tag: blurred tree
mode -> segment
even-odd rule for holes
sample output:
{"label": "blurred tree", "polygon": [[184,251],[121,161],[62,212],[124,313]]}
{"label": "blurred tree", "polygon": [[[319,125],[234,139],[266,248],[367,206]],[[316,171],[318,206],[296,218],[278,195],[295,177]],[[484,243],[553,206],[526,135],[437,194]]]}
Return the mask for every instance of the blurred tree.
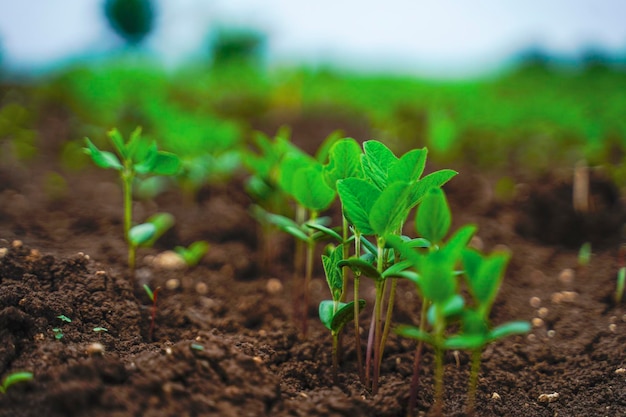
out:
{"label": "blurred tree", "polygon": [[137,44],[141,42],[148,33],[152,30],[154,18],[154,8],[151,0],[106,0],[104,6],[105,14],[110,25],[116,32],[130,44]]}

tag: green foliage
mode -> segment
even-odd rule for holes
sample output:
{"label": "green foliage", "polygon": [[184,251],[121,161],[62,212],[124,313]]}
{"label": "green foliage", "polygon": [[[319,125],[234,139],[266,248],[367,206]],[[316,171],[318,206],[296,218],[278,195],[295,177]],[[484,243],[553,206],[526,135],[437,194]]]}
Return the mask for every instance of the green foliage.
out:
{"label": "green foliage", "polygon": [[158,150],[156,143],[144,140],[141,136],[141,128],[137,127],[132,133],[127,142],[116,128],[108,133],[109,139],[117,154],[99,149],[87,138],[85,151],[92,159],[97,166],[106,169],[113,169],[118,171],[121,179],[124,201],[124,234],[129,246],[128,258],[129,268],[134,271],[136,247],[142,245],[149,246],[174,223],[171,215],[161,214],[153,217],[146,223],[132,227],[132,193],[133,181],[137,175],[174,175],[178,173],[181,165],[180,160],[175,154]]}
{"label": "green foliage", "polygon": [[626,267],[622,267],[618,270],[617,279],[617,283],[616,288],[615,295],[614,299],[616,304],[620,304],[622,300],[625,291],[626,285]]}
{"label": "green foliage", "polygon": [[416,229],[419,235],[433,243],[439,244],[447,234],[451,224],[451,213],[443,192],[440,188],[431,188],[423,199],[416,216]]}
{"label": "green foliage", "polygon": [[192,267],[197,265],[205,254],[209,251],[209,243],[205,241],[197,241],[194,242],[186,248],[182,246],[177,246],[174,251],[179,254],[183,259],[187,265],[187,266]]}

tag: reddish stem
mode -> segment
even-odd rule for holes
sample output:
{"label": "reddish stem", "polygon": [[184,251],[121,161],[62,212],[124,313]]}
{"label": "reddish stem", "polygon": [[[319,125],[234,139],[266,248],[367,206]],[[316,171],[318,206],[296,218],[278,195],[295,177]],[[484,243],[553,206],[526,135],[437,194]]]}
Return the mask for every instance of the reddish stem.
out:
{"label": "reddish stem", "polygon": [[151,322],[149,330],[149,340],[152,341],[153,339],[153,334],[155,323],[157,308],[157,302],[158,294],[160,290],[160,287],[158,287],[154,290],[153,295],[153,302],[151,312]]}

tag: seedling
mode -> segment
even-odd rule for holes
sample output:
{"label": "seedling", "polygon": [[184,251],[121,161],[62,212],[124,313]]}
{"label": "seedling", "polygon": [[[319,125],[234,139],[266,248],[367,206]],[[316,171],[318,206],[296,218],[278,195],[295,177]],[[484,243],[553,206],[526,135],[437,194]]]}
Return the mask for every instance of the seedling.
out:
{"label": "seedling", "polygon": [[0,387],[0,393],[4,394],[7,392],[8,388],[17,383],[22,382],[31,381],[34,377],[31,372],[15,372],[10,374],[4,378]]}
{"label": "seedling", "polygon": [[128,238],[129,246],[129,250],[132,250],[133,260],[138,247],[152,247],[156,241],[168,230],[173,226],[175,221],[173,216],[168,213],[158,213],[146,219],[146,222],[132,227],[129,232]]}
{"label": "seedling", "polygon": [[[440,187],[457,174],[453,170],[441,170],[420,178],[425,168],[427,149],[416,149],[408,152],[399,158],[380,141],[368,141],[363,144],[364,153],[361,158],[361,165],[365,179],[352,177],[337,181],[337,190],[341,200],[343,213],[355,230],[355,243],[367,245],[369,241],[360,239],[361,235],[374,237],[376,245],[368,250],[373,259],[368,268],[359,255],[349,259],[346,264],[356,271],[375,280],[376,290],[376,297],[366,356],[365,381],[369,385],[370,366],[373,362],[373,367],[371,384],[373,393],[377,392],[379,375],[386,339],[390,328],[398,276],[392,276],[384,272],[397,261],[394,253],[387,248],[386,237],[400,234],[409,212],[418,205],[428,190],[433,187]],[[382,328],[384,295],[387,291],[387,277],[392,277],[385,317],[385,329]]]}
{"label": "seedling", "polygon": [[591,243],[587,242],[580,247],[578,255],[578,266],[581,268],[586,268],[589,264],[591,258],[592,252]]}
{"label": "seedling", "polygon": [[156,316],[157,308],[157,304],[158,294],[160,290],[160,287],[157,287],[153,292],[147,284],[144,284],[143,287],[151,302],[152,302],[151,315],[151,321],[149,331],[149,340],[153,340],[153,333],[155,325]]}
{"label": "seedling", "polygon": [[196,241],[191,244],[188,248],[181,246],[177,246],[174,250],[182,257],[185,262],[187,266],[192,267],[197,265],[205,254],[208,252],[209,246],[208,242],[204,241]]}
{"label": "seedling", "polygon": [[[473,415],[481,352],[487,344],[510,335],[527,333],[531,326],[526,322],[510,322],[492,329],[489,324],[489,314],[500,286],[509,257],[509,253],[496,253],[488,257],[466,247],[476,229],[473,225],[465,226],[458,230],[446,243],[442,243],[450,228],[451,216],[443,191],[435,187],[429,191],[418,211],[416,219],[417,232],[432,243],[427,253],[417,253],[403,240],[394,235],[389,237],[389,244],[399,251],[414,267],[418,275],[414,281],[423,299],[422,315],[419,328],[412,326],[399,326],[397,332],[403,336],[419,340],[416,361],[420,358],[421,341],[430,344],[435,349],[435,402],[433,410],[434,415],[441,415],[443,408],[443,352],[448,349],[466,349],[472,351],[472,360],[468,390],[467,415]],[[459,292],[456,267],[461,261],[464,268],[463,274],[472,297],[472,305],[468,306]],[[449,327],[458,317],[461,321],[462,333],[451,336],[447,334]],[[416,375],[414,375],[409,406],[409,413],[415,408]],[[427,331],[425,327],[424,313],[431,330]],[[413,370],[418,369],[417,361]]]}
{"label": "seedling", "polygon": [[104,332],[108,332],[108,329],[103,327],[97,327],[93,328],[93,331],[97,333]]}
{"label": "seedling", "polygon": [[99,150],[87,137],[85,151],[92,159],[97,166],[107,169],[113,169],[119,172],[122,183],[124,206],[124,236],[128,243],[128,262],[130,270],[133,271],[135,266],[135,254],[136,246],[131,239],[132,217],[132,193],[133,181],[137,175],[174,175],[180,170],[180,161],[178,157],[171,153],[158,150],[156,143],[146,141],[141,138],[141,128],[137,128],[131,135],[129,140],[125,141],[117,129],[112,130],[107,134],[117,154]]}
{"label": "seedling", "polygon": [[[62,339],[64,336],[61,328],[57,327],[56,327],[52,329],[55,339],[58,340]],[[57,318],[62,321],[66,323],[71,323],[72,321],[70,318],[64,315],[58,315]]]}

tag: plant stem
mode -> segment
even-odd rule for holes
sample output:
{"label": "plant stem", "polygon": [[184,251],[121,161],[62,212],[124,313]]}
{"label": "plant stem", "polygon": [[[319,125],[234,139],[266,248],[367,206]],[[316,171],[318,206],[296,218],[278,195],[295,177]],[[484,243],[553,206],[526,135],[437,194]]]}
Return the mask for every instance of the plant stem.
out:
{"label": "plant stem", "polygon": [[[410,395],[408,409],[408,415],[409,417],[413,416],[413,411],[417,405],[417,392],[419,384],[419,371],[421,363],[421,357],[423,349],[423,341],[419,339],[416,349],[413,367],[413,373],[410,388]],[[428,305],[427,301],[423,299],[421,311],[419,328],[424,332],[426,321],[426,317]]]}
{"label": "plant stem", "polygon": [[391,327],[392,317],[395,300],[398,278],[392,278],[390,292],[388,301],[386,314],[384,328],[382,336],[380,349],[381,353],[378,366],[381,367],[382,357],[384,353],[385,346]]}
{"label": "plant stem", "polygon": [[377,281],[376,286],[376,296],[374,310],[374,364],[372,380],[372,394],[376,395],[378,388],[378,381],[380,374],[381,353],[380,344],[382,328],[381,323],[383,286],[381,281]]}
{"label": "plant stem", "polygon": [[153,334],[155,323],[157,308],[157,302],[158,294],[160,290],[160,287],[158,287],[154,290],[153,295],[153,303],[151,311],[151,322],[149,330],[149,340],[152,341],[153,339]]}
{"label": "plant stem", "polygon": [[[374,319],[375,323],[374,330],[374,364],[372,382],[372,394],[376,395],[378,389],[378,385],[380,373],[380,365],[382,361],[381,353],[382,331],[381,318],[382,320],[382,306],[385,280],[379,279],[376,282],[376,294],[374,310]],[[377,240],[377,271],[382,274],[384,267],[384,239],[379,237]]]}
{"label": "plant stem", "polygon": [[[355,346],[360,379],[361,383],[365,383],[363,364],[360,332],[359,317],[359,298],[360,276],[359,272],[355,272],[354,277],[354,328]],[[361,234],[355,230],[355,255],[358,259],[360,256],[360,238]]]}
{"label": "plant stem", "polygon": [[444,368],[443,363],[444,351],[443,346],[445,338],[445,319],[439,305],[435,304],[436,311],[435,326],[435,339],[434,348],[435,352],[434,387],[434,397],[433,416],[443,416],[443,388]]}
{"label": "plant stem", "polygon": [[332,365],[333,369],[332,373],[333,377],[333,384],[338,385],[338,373],[339,357],[338,359],[339,353],[338,345],[339,339],[339,333],[333,331],[332,334],[333,341],[332,350]]}
{"label": "plant stem", "polygon": [[372,354],[373,347],[374,341],[375,315],[375,308],[372,312],[372,316],[370,321],[370,325],[368,333],[367,345],[366,350],[365,373],[365,381],[368,388],[371,386],[370,381]]}
{"label": "plant stem", "polygon": [[475,402],[479,372],[481,364],[481,357],[482,349],[477,349],[472,351],[471,360],[471,366],[469,382],[468,387],[468,396],[466,408],[466,416],[470,417],[474,415]]}
{"label": "plant stem", "polygon": [[128,245],[128,263],[131,273],[135,270],[136,247],[131,243],[129,234],[132,226],[132,186],[134,174],[129,166],[133,162],[129,161],[125,161],[125,166],[121,174],[123,191],[124,207],[124,236]]}
{"label": "plant stem", "polygon": [[[307,247],[305,271],[304,297],[303,304],[304,313],[302,319],[302,332],[304,337],[307,338],[308,326],[308,318],[309,296],[309,289],[313,271],[313,262],[315,246],[315,242],[309,235],[309,239],[307,242]],[[310,220],[315,220],[317,216],[317,212],[313,211],[311,213]],[[314,231],[310,231],[309,234],[311,235]]]}

